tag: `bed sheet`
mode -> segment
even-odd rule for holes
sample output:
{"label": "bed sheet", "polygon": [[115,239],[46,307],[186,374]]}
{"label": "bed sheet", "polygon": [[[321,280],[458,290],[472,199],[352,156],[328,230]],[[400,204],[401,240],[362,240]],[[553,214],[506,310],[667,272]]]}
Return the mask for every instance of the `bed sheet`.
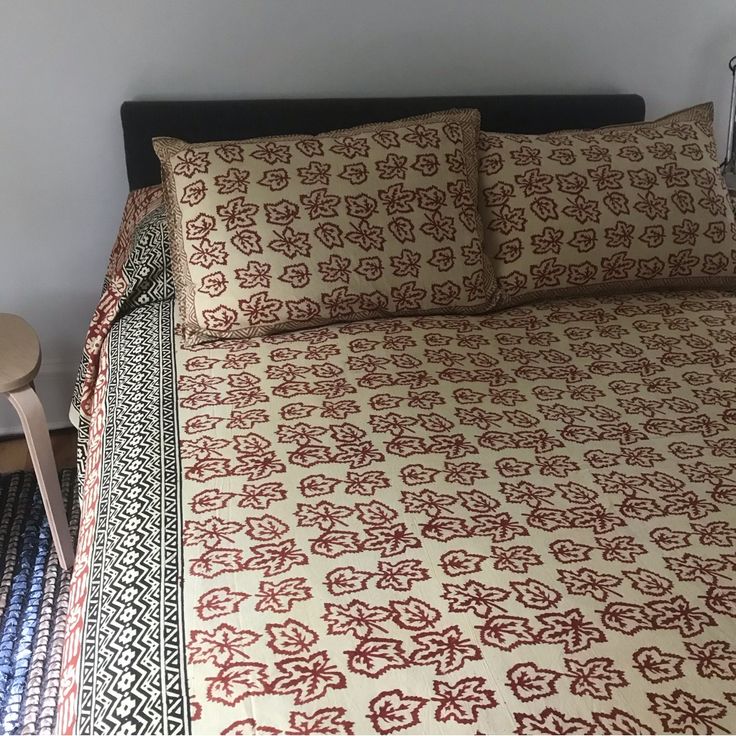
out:
{"label": "bed sheet", "polygon": [[61,718],[64,731],[138,733],[710,733],[736,730],[736,296],[715,291],[556,301],[479,317],[411,318],[359,323],[185,349],[178,334],[166,260],[165,217],[154,207],[128,237],[124,293],[84,368],[88,401],[83,518],[62,684]]}

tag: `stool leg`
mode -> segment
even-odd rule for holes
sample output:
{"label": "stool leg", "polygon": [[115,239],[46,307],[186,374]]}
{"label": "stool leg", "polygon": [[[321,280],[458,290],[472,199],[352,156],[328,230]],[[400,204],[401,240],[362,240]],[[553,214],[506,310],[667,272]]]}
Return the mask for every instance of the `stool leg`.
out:
{"label": "stool leg", "polygon": [[47,422],[40,400],[32,387],[27,387],[5,394],[19,415],[29,449],[57,553],[62,567],[67,570],[71,569],[74,559],[74,550],[58,479],[58,473],[53,455]]}

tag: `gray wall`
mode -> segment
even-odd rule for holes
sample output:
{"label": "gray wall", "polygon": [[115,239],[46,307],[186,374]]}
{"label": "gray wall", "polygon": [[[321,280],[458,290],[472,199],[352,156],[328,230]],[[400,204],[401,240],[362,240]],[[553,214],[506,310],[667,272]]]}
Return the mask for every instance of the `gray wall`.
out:
{"label": "gray wall", "polygon": [[[245,0],[4,0],[0,28],[0,311],[19,312],[35,325],[42,339],[45,361],[38,383],[52,424],[63,425],[81,340],[96,299],[126,192],[118,107],[125,98],[339,96],[631,91],[644,94],[652,117],[711,98],[717,105],[719,143],[723,146],[730,82],[726,62],[736,51],[736,1],[728,0]],[[18,428],[11,413],[0,406],[0,434]]]}

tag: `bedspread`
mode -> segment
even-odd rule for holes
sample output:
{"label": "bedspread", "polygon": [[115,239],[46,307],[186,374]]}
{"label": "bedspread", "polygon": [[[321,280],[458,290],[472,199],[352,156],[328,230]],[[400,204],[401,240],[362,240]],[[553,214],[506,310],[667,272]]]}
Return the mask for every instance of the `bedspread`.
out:
{"label": "bedspread", "polygon": [[[90,405],[81,542],[74,578],[61,711],[64,731],[139,733],[580,733],[729,732],[736,724],[736,295],[717,292],[654,294],[558,301],[478,317],[410,318],[363,322],[185,349],[178,335],[167,273],[162,269],[155,299],[136,294],[136,305],[110,325],[100,347]],[[164,263],[165,222],[154,210],[138,228],[136,237]]]}

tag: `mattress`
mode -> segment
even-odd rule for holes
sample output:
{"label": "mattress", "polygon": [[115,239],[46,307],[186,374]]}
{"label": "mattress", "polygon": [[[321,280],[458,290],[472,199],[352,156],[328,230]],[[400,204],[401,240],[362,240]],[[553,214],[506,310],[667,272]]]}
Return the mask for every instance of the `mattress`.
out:
{"label": "mattress", "polygon": [[261,338],[183,347],[167,262],[165,219],[156,188],[132,194],[85,349],[75,401],[83,444],[83,512],[64,659],[60,719],[64,733],[377,733],[381,734],[730,732],[736,725],[736,295],[713,290],[554,301],[475,317],[403,318],[338,325]]}

